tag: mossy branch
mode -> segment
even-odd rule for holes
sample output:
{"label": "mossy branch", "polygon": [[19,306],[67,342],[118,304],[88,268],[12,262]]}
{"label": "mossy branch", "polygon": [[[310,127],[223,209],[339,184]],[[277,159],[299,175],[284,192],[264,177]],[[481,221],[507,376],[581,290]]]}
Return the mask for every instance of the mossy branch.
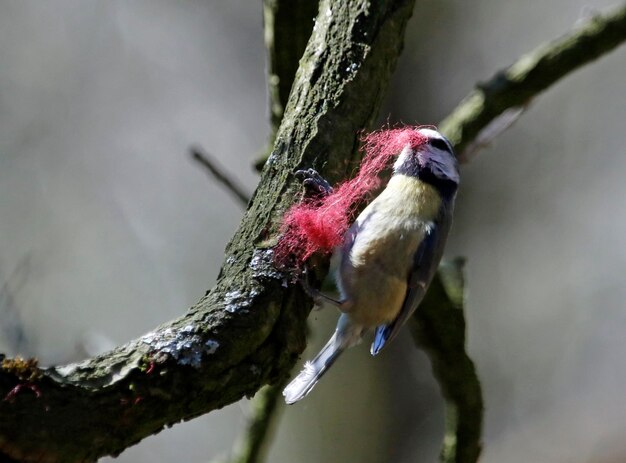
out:
{"label": "mossy branch", "polygon": [[472,463],[477,461],[481,450],[481,438],[483,415],[483,399],[479,380],[473,363],[465,351],[466,335],[466,328],[463,310],[464,292],[463,259],[458,259],[440,264],[438,276],[432,283],[424,300],[412,318],[409,325],[416,344],[427,353],[444,398],[446,407],[445,418],[445,432],[440,457],[441,463]]}
{"label": "mossy branch", "polygon": [[569,33],[554,41],[542,45],[529,53],[523,55],[511,66],[498,72],[487,82],[478,84],[462,101],[439,125],[440,130],[453,142],[458,153],[465,158],[465,151],[502,113],[513,108],[524,108],[539,94],[575,70],[609,52],[626,40],[626,4],[606,15],[596,15],[581,23]]}
{"label": "mossy branch", "polygon": [[284,113],[295,76],[313,28],[315,17],[318,11],[318,0],[263,0],[264,34],[265,44],[268,56],[268,86],[270,126],[269,146],[261,156],[254,162],[254,166],[259,172],[264,165],[272,149]]}
{"label": "mossy branch", "polygon": [[[261,180],[240,227],[226,250],[226,259],[215,287],[182,317],[108,353],[77,364],[41,369],[35,363],[4,359],[0,372],[0,457],[24,461],[92,461],[103,455],[114,455],[143,438],[177,422],[193,418],[255,393],[261,386],[283,379],[305,346],[305,320],[311,304],[297,285],[273,268],[270,249],[282,213],[297,195],[298,186],[290,174],[298,166],[315,167],[334,180],[344,177],[356,156],[357,132],[373,123],[398,55],[413,0],[380,2],[328,0],[321,2],[317,25],[305,50],[271,156],[263,169]],[[521,106],[568,73],[607,52],[626,39],[625,7],[610,15],[593,18],[574,33],[527,56],[473,92],[440,126],[461,151],[506,109]],[[448,406],[448,435],[456,438],[445,443],[441,458],[445,461],[475,461],[479,451],[482,402],[471,360],[459,353],[464,346],[462,312],[453,306],[448,311],[430,311],[427,301],[416,315],[418,342],[427,349]],[[438,313],[449,313],[456,330],[445,331],[445,317]],[[432,294],[446,280],[442,277],[433,283]],[[453,331],[459,334],[458,339],[446,339]],[[430,337],[441,330],[441,341]]]}
{"label": "mossy branch", "polygon": [[[318,8],[318,0],[264,0],[264,28],[265,44],[268,55],[267,61],[270,126],[269,151],[254,163],[258,170],[262,169],[275,142],[276,134],[279,128],[300,61],[311,33]],[[276,424],[278,408],[281,402],[282,390],[289,378],[286,374],[284,379],[273,385],[264,386],[254,398],[244,432],[237,442],[232,456],[228,459],[229,463],[259,463],[264,459],[271,435],[271,430]]]}
{"label": "mossy branch", "polygon": [[264,457],[267,450],[268,438],[271,433],[274,424],[277,417],[277,409],[283,401],[282,398],[282,391],[287,382],[287,375],[283,380],[273,385],[266,386],[258,392],[251,405],[251,415],[248,420],[245,432],[235,446],[234,455],[229,459],[229,463],[257,463],[264,461]]}
{"label": "mossy branch", "polygon": [[413,0],[392,0],[383,2],[328,0],[321,2],[316,27],[304,52],[272,153],[263,170],[261,180],[239,228],[227,248],[225,260],[215,287],[182,317],[155,329],[149,334],[105,354],[77,364],[41,369],[32,366],[34,375],[5,368],[0,369],[0,455],[23,461],[93,461],[104,455],[116,455],[129,446],[177,422],[190,419],[254,394],[261,386],[283,379],[305,347],[306,319],[312,304],[299,287],[273,268],[271,250],[267,248],[274,241],[282,212],[297,198],[300,186],[291,173],[299,166],[314,166],[334,180],[345,176],[357,154],[359,130],[370,127],[377,114],[402,45],[404,31],[413,6]]}
{"label": "mossy branch", "polygon": [[265,45],[268,53],[268,87],[270,118],[270,139],[272,143],[279,128],[299,64],[311,35],[318,10],[318,2],[314,0],[264,0],[263,4]]}
{"label": "mossy branch", "polygon": [[[605,16],[594,16],[560,39],[542,45],[519,59],[510,67],[498,73],[486,83],[480,84],[439,124],[439,129],[450,138],[463,161],[469,161],[468,154],[485,141],[489,141],[512,123],[536,96],[573,71],[607,53],[626,41],[626,5]],[[463,312],[463,286],[462,261],[457,261],[442,265],[424,300],[411,321],[411,330],[417,345],[427,352],[446,404],[446,428],[440,459],[444,463],[475,463],[481,452],[481,434],[483,418],[483,402],[480,384],[473,363],[465,351],[465,322]]]}

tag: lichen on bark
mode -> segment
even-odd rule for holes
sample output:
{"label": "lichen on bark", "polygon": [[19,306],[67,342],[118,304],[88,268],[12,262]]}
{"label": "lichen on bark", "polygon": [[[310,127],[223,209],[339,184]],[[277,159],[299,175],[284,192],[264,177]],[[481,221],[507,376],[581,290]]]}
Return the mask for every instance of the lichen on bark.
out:
{"label": "lichen on bark", "polygon": [[[41,377],[35,381],[41,393],[40,398],[26,392],[17,395],[13,403],[0,402],[0,454],[25,461],[92,461],[104,455],[115,455],[145,437],[182,420],[188,420],[255,393],[262,386],[285,376],[305,346],[305,321],[312,304],[299,287],[272,267],[270,251],[263,246],[275,236],[282,213],[298,196],[299,186],[291,174],[298,166],[315,167],[335,180],[345,176],[357,155],[359,131],[370,126],[376,116],[402,44],[403,35],[414,1],[400,0],[381,2],[328,0],[320,3],[320,12],[296,76],[287,108],[271,155],[262,172],[261,180],[238,230],[226,249],[225,258],[216,286],[181,318],[157,328],[148,336],[129,343],[103,355],[78,364],[41,370]],[[0,393],[3,397],[21,381],[13,372],[1,369],[0,374]]]}

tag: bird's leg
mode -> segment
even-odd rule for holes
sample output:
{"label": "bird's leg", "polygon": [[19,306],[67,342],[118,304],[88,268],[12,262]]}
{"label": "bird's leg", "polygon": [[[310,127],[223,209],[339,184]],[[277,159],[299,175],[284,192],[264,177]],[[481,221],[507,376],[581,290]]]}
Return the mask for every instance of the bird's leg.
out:
{"label": "bird's leg", "polygon": [[[302,183],[305,190],[305,196],[311,198],[316,198],[320,199],[325,197],[332,193],[333,189],[329,182],[325,179],[314,169],[310,168],[306,169],[295,171],[295,175]],[[343,302],[335,299],[323,293],[311,285],[309,271],[305,264],[305,266],[300,282],[305,291],[314,301],[315,305],[321,308],[323,302],[329,303],[341,309]]]}
{"label": "bird's leg", "polygon": [[299,170],[295,172],[295,176],[301,181],[305,189],[305,196],[314,197],[322,198],[332,193],[333,189],[329,182],[324,179],[316,170],[309,168],[310,169]]}
{"label": "bird's leg", "polygon": [[307,267],[305,266],[302,277],[300,278],[300,282],[304,290],[313,300],[315,304],[318,308],[322,308],[322,303],[325,302],[329,303],[335,306],[341,310],[344,304],[344,301],[337,300],[323,293],[319,290],[315,288],[310,284],[309,278],[309,272]]}

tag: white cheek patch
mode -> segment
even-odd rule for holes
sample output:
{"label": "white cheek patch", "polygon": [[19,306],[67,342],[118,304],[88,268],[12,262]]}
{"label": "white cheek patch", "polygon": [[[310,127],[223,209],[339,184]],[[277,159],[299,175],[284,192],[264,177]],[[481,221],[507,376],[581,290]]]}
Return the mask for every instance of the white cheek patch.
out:
{"label": "white cheek patch", "polygon": [[406,145],[398,156],[398,157],[393,167],[394,171],[396,171],[406,162],[408,157],[412,155],[413,155],[413,151],[409,145]]}

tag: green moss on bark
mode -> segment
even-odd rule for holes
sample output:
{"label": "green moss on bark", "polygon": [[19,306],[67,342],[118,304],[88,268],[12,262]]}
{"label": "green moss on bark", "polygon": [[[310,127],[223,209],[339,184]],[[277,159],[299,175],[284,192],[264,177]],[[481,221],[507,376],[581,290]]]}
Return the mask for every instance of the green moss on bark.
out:
{"label": "green moss on bark", "polygon": [[[283,212],[298,196],[300,187],[291,174],[299,166],[315,167],[336,179],[345,176],[356,157],[359,131],[373,123],[401,48],[402,38],[414,1],[401,0],[378,2],[333,0],[321,2],[315,28],[302,59],[272,154],[263,169],[261,181],[239,228],[227,248],[225,260],[216,286],[181,318],[158,328],[152,333],[103,355],[78,364],[44,370],[40,383],[41,397],[20,393],[12,404],[0,402],[0,453],[25,461],[92,461],[104,455],[115,455],[147,436],[182,420],[188,420],[255,393],[260,387],[285,376],[305,346],[306,319],[312,303],[295,284],[272,268],[270,252],[258,246],[274,236]],[[19,376],[0,370],[0,394],[6,394],[20,382]]]}

